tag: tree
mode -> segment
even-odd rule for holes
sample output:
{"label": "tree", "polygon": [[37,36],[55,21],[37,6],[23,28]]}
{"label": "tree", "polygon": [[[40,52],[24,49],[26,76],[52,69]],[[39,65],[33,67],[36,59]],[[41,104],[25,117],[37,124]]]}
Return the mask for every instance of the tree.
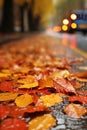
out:
{"label": "tree", "polygon": [[24,5],[26,3],[27,6],[28,4],[28,21],[29,29],[30,31],[34,31],[39,30],[41,24],[43,27],[42,23],[43,24],[45,23],[42,21],[46,21],[43,19],[47,18],[47,17],[52,10],[53,12],[53,4],[52,0],[24,0],[26,1],[22,0],[16,0],[14,1],[20,5],[21,13],[21,19],[22,23],[21,21],[22,25],[21,23],[22,27],[22,32],[24,29],[23,25],[24,26],[23,20],[24,18],[23,12],[24,14],[25,9],[26,9]]}
{"label": "tree", "polygon": [[1,26],[1,31],[5,33],[10,33],[14,32],[14,19],[13,6],[13,0],[4,0],[3,7],[3,12]]}

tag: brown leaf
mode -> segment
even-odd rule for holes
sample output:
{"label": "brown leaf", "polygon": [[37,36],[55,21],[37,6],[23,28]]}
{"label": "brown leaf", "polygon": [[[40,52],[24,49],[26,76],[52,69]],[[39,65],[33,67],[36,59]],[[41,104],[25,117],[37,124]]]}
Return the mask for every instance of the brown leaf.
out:
{"label": "brown leaf", "polygon": [[55,117],[53,117],[49,114],[45,114],[47,115],[44,115],[37,117],[33,119],[29,122],[29,126],[28,130],[48,130],[52,127],[56,125],[56,119],[53,118]]}
{"label": "brown leaf", "polygon": [[78,104],[74,104],[72,103],[70,104],[64,108],[64,112],[69,116],[73,117],[74,118],[80,118],[84,115],[87,114],[87,109],[84,107]]}

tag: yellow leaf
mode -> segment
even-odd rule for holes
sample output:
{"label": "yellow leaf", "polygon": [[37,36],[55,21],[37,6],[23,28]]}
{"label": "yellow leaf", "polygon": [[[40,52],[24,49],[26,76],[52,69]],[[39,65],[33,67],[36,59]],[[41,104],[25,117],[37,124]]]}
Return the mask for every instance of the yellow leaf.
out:
{"label": "yellow leaf", "polygon": [[43,104],[47,106],[48,107],[55,105],[57,103],[58,103],[62,102],[62,98],[58,95],[60,94],[51,94],[49,95],[45,95],[40,97],[41,101],[42,99]]}
{"label": "yellow leaf", "polygon": [[18,107],[25,107],[32,103],[33,101],[32,96],[26,93],[26,94],[19,96],[15,99],[15,102]]}
{"label": "yellow leaf", "polygon": [[40,116],[33,119],[29,122],[29,126],[28,130],[48,130],[52,127],[56,125],[56,119],[53,117],[51,116],[53,115],[47,114]]}
{"label": "yellow leaf", "polygon": [[7,92],[5,93],[1,93],[0,96],[0,101],[7,101],[14,100],[18,95],[18,93],[11,93]]}
{"label": "yellow leaf", "polygon": [[60,71],[59,72],[57,71],[53,72],[51,76],[53,79],[62,78],[69,78],[70,76],[70,74],[68,70],[64,70]]}
{"label": "yellow leaf", "polygon": [[25,83],[23,84],[27,83],[31,83],[35,81],[35,76],[30,75],[29,74],[26,78],[18,80],[17,82],[20,83]]}
{"label": "yellow leaf", "polygon": [[0,77],[7,77],[11,75],[12,74],[6,73],[0,73]]}
{"label": "yellow leaf", "polygon": [[28,83],[20,86],[19,88],[28,88],[26,89],[37,87],[38,86],[38,82],[36,81],[32,83]]}

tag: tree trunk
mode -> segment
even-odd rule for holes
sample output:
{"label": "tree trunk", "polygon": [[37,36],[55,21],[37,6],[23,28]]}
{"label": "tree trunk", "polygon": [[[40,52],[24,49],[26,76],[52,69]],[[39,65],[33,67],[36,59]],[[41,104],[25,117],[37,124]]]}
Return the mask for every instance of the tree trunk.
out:
{"label": "tree trunk", "polygon": [[1,31],[5,33],[10,33],[14,32],[14,19],[13,6],[13,0],[4,0],[3,11],[2,20],[1,27]]}
{"label": "tree trunk", "polygon": [[28,23],[30,31],[39,31],[40,19],[41,19],[40,16],[33,16],[33,12],[34,4],[35,4],[34,0],[32,0],[31,7],[29,8],[28,17],[29,21],[28,19],[29,23],[29,25]]}

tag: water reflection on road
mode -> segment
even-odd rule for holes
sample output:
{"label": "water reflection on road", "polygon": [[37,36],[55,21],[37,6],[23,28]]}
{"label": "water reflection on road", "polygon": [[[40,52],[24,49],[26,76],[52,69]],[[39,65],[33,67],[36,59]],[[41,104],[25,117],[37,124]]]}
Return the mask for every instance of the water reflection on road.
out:
{"label": "water reflection on road", "polygon": [[76,33],[72,34],[66,33],[58,33],[52,32],[47,34],[53,36],[60,38],[58,39],[61,39],[62,44],[66,46],[70,46],[72,49],[77,48],[85,52],[86,54],[87,52],[87,35],[83,35],[82,33]]}

